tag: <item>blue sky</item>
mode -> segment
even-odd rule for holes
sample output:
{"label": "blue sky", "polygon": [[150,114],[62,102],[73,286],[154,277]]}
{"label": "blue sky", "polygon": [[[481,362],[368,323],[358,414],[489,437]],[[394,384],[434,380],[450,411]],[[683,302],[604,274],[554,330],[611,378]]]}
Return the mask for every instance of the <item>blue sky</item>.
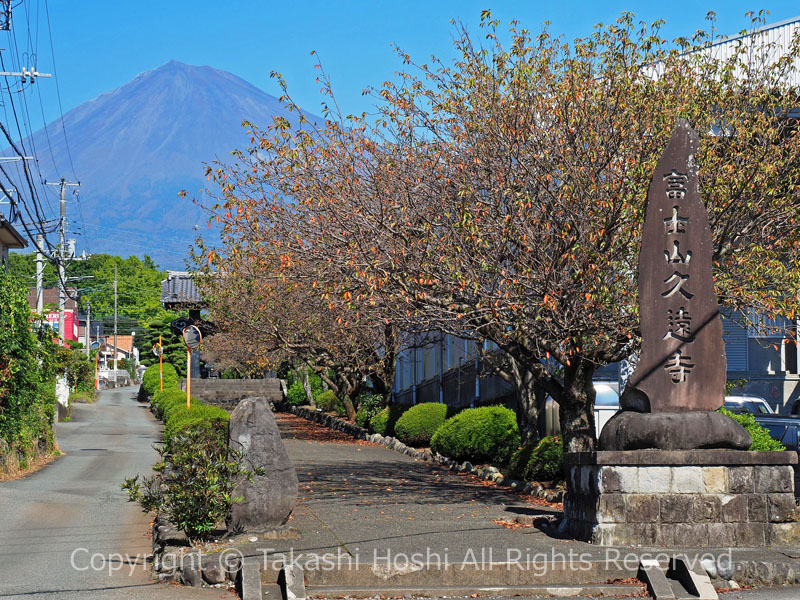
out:
{"label": "blue sky", "polygon": [[[141,72],[152,69],[172,59],[196,65],[204,64],[232,72],[275,96],[280,90],[268,76],[271,69],[282,71],[298,104],[315,113],[320,101],[310,50],[318,51],[344,112],[369,111],[373,100],[360,94],[363,88],[386,81],[401,67],[391,47],[393,42],[424,62],[432,53],[445,58],[452,55],[453,18],[464,23],[470,31],[477,32],[481,9],[489,9],[504,23],[515,18],[532,31],[538,31],[546,19],[552,22],[551,31],[569,39],[589,34],[594,24],[611,22],[627,9],[645,21],[666,18],[665,36],[673,38],[708,26],[704,15],[711,9],[717,13],[719,31],[732,34],[748,26],[746,10],[770,9],[769,23],[800,16],[798,0],[766,2],[760,6],[738,1],[701,3],[683,0],[669,2],[595,2],[574,0],[494,2],[454,1],[308,1],[282,2],[239,0],[225,2],[170,0],[134,2],[83,0],[25,0],[13,10],[14,37],[0,31],[0,47],[6,55],[16,46],[20,55],[26,50],[36,52],[39,72],[53,72],[47,24],[49,14],[59,86],[64,112],[125,83]],[[49,122],[58,116],[58,100],[53,80],[39,80],[43,111],[32,111],[41,125],[41,112]]]}

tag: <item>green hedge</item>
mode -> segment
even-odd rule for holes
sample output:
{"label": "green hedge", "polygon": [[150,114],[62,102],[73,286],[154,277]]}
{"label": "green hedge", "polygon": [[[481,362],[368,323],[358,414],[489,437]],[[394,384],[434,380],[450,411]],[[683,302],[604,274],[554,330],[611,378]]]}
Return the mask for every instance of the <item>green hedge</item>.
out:
{"label": "green hedge", "polygon": [[539,440],[528,443],[514,453],[509,464],[509,473],[511,477],[528,481],[547,481],[563,479],[564,474],[563,455],[563,445],[562,438],[558,436],[549,436]]}
{"label": "green hedge", "polygon": [[[308,404],[308,399],[303,385],[302,370],[290,371],[288,378],[287,401],[290,405],[298,406]],[[309,369],[308,376],[308,380],[312,395],[316,401],[324,390],[321,376],[314,373]]]}
{"label": "green hedge", "polygon": [[393,436],[395,433],[395,424],[404,412],[403,407],[392,403],[389,407],[384,408],[372,416],[369,422],[369,430],[373,433],[377,433],[386,436]]}
{"label": "green hedge", "polygon": [[317,407],[319,408],[324,412],[331,412],[335,411],[339,416],[344,416],[346,413],[343,402],[338,398],[332,390],[328,390],[321,393],[315,400]]}
{"label": "green hedge", "polygon": [[770,436],[768,430],[756,422],[754,415],[745,413],[740,414],[734,413],[724,408],[720,408],[719,411],[728,416],[745,428],[750,435],[752,440],[750,451],[782,451],[786,449],[781,443]]}
{"label": "green hedge", "polygon": [[400,416],[394,427],[396,437],[406,444],[413,446],[429,446],[432,437],[442,424],[450,417],[454,415],[456,411],[442,403],[422,403],[412,407]]}
{"label": "green hedge", "polygon": [[358,400],[358,409],[356,415],[356,422],[358,426],[366,429],[370,429],[370,422],[374,416],[380,412],[383,408],[384,400],[382,396],[370,392],[366,392],[359,395]]}
{"label": "green hedge", "polygon": [[431,447],[433,451],[455,460],[470,460],[474,462],[488,462],[496,464],[507,464],[512,454],[519,447],[521,440],[514,411],[496,405],[465,410],[446,421],[434,434],[431,441]]}
{"label": "green hedge", "polygon": [[[155,364],[147,368],[144,373],[142,380],[142,386],[149,396],[153,396],[160,391],[160,382],[159,365]],[[178,375],[173,365],[169,363],[163,363],[163,386],[165,391],[169,389],[178,389]]]}
{"label": "green hedge", "polygon": [[164,437],[165,443],[169,444],[171,440],[175,435],[188,429],[203,428],[219,425],[229,422],[229,414],[222,408],[205,404],[192,397],[190,409],[186,409],[186,393],[178,389],[166,389],[162,392],[157,392],[153,397],[151,404],[156,414],[165,424]]}
{"label": "green hedge", "polygon": [[307,396],[301,380],[297,379],[287,388],[287,401],[289,405],[298,406],[308,404]]}

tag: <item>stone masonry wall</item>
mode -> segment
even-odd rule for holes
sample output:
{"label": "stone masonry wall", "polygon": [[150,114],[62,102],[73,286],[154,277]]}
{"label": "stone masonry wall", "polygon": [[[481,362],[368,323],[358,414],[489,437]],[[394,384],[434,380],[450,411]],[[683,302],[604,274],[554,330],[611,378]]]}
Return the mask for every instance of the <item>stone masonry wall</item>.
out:
{"label": "stone masonry wall", "polygon": [[753,547],[769,545],[786,546],[800,544],[800,523],[796,522],[793,468],[787,465],[704,466],[658,466],[590,465],[569,465],[568,493],[563,506],[571,535],[605,546],[619,545],[701,547]]}
{"label": "stone masonry wall", "polygon": [[[283,401],[283,396],[279,380],[274,378],[254,379],[199,379],[193,378],[191,384],[192,396],[205,403],[222,407],[229,411],[233,411],[240,401],[248,397],[261,396],[266,397],[268,401],[273,403]],[[186,390],[185,380],[181,380],[180,385],[181,389]]]}

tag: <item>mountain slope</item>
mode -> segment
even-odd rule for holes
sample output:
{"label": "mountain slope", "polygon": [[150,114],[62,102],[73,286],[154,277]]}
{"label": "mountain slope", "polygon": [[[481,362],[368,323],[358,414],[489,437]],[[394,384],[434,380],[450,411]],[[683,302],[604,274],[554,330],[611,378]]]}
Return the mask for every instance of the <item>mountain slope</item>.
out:
{"label": "mountain slope", "polygon": [[[203,213],[188,200],[177,196],[182,188],[195,197],[206,184],[203,163],[219,158],[225,160],[231,150],[247,148],[248,140],[241,123],[245,119],[263,127],[273,122],[273,117],[279,115],[296,120],[296,113],[288,113],[277,99],[232,74],[205,66],[190,66],[174,60],[158,68],[141,74],[125,85],[77,107],[63,116],[76,175],[81,182],[80,199],[87,235],[79,241],[79,249],[87,245],[91,251],[140,255],[147,252],[164,267],[180,267],[196,225],[205,230]],[[32,136],[43,176],[53,182],[60,176],[73,178],[60,121],[48,125],[49,139],[55,158],[55,167],[50,157],[45,131],[41,130]],[[79,212],[70,206],[69,215],[73,222],[78,221]]]}

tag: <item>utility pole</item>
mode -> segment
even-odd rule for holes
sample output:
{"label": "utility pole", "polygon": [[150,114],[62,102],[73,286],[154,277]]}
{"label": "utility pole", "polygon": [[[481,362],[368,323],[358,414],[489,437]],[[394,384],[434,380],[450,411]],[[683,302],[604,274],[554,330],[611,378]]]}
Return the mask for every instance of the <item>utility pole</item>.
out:
{"label": "utility pole", "polygon": [[87,357],[91,356],[90,355],[91,335],[91,304],[87,300],[87,313],[85,329],[85,352]]}
{"label": "utility pole", "polygon": [[44,236],[38,233],[37,238],[36,267],[36,312],[41,315],[43,311],[43,289],[44,257],[39,250],[44,246]]}
{"label": "utility pole", "polygon": [[114,268],[114,387],[117,388],[117,359],[118,355],[117,336],[118,317],[117,310],[117,265],[115,261]]}
{"label": "utility pole", "polygon": [[66,342],[65,319],[66,297],[66,275],[65,271],[66,255],[66,241],[65,237],[66,231],[66,206],[64,180],[62,177],[62,183],[60,199],[60,245],[59,249],[60,259],[58,262],[59,290],[59,313],[58,330],[64,344]]}
{"label": "utility pole", "polygon": [[43,182],[47,185],[55,185],[60,186],[60,248],[58,261],[59,287],[59,334],[64,342],[66,341],[65,320],[66,297],[67,293],[66,288],[66,278],[65,269],[67,260],[66,247],[66,227],[67,223],[66,216],[66,187],[78,187],[81,183],[69,183],[62,177],[59,183],[53,183]]}

